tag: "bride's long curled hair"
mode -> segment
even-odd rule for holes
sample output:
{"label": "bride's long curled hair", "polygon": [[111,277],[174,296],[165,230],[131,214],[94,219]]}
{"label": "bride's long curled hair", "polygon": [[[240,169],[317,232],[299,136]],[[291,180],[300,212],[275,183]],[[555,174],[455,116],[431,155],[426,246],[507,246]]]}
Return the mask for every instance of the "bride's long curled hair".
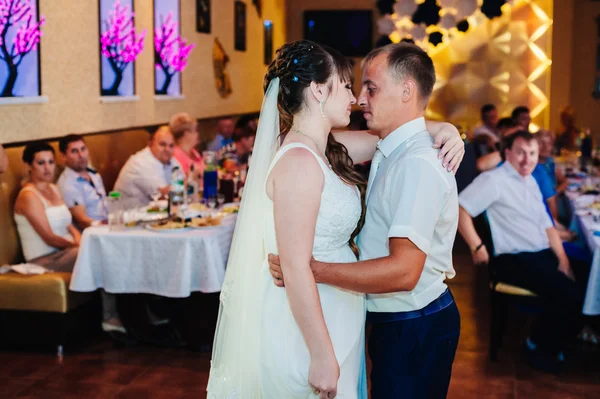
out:
{"label": "bride's long curled hair", "polygon": [[[272,79],[279,77],[280,85],[278,100],[278,108],[280,116],[280,130],[282,135],[288,134],[292,126],[294,115],[298,113],[304,105],[304,91],[313,81],[320,84],[325,84],[336,75],[344,82],[353,82],[353,69],[349,61],[341,54],[335,50],[307,40],[303,40],[283,45],[277,52],[277,56],[270,64],[264,79],[264,90],[266,91]],[[361,194],[362,210],[360,220],[355,230],[352,234],[349,243],[358,260],[359,254],[355,239],[364,225],[366,183],[361,176],[353,168],[353,163],[345,146],[335,140],[334,135],[330,133],[328,137],[326,156],[332,166],[333,171],[347,183],[358,186]],[[333,82],[329,82],[330,90]]]}

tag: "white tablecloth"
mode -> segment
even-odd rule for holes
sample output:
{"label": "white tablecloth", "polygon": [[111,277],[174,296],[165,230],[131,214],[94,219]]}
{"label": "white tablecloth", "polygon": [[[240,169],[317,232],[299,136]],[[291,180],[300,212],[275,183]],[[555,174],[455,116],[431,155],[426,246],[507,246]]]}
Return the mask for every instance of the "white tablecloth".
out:
{"label": "white tablecloth", "polygon": [[592,316],[596,315],[600,315],[600,236],[595,236],[593,231],[600,231],[600,223],[595,223],[592,216],[581,212],[577,212],[575,204],[576,199],[582,196],[576,193],[567,193],[573,216],[573,221],[570,227],[579,234],[592,253],[593,257],[583,310],[584,314]]}
{"label": "white tablecloth", "polygon": [[115,232],[104,226],[85,229],[80,245],[79,254],[73,273],[70,286],[70,290],[87,292],[102,288],[111,293],[146,293],[169,297],[187,297],[192,292],[212,293],[220,291],[224,280],[225,270],[232,238],[236,217],[230,216],[223,219],[223,225],[204,229],[192,229],[180,232],[159,232],[138,228]]}

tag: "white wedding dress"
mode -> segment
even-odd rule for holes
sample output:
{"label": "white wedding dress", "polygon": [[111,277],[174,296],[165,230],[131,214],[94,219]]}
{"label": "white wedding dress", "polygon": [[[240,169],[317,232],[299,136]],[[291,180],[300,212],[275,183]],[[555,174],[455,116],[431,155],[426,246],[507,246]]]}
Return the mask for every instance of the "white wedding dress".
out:
{"label": "white wedding dress", "polygon": [[[315,397],[308,383],[310,356],[303,336],[294,318],[289,305],[286,290],[275,286],[272,280],[266,260],[261,271],[263,276],[262,325],[260,348],[260,381],[262,397],[271,399]],[[356,258],[348,243],[361,215],[361,204],[358,189],[343,182],[315,152],[301,143],[293,143],[280,148],[271,164],[270,171],[285,152],[293,148],[305,148],[315,156],[322,168],[325,180],[316,226],[313,255],[316,260],[337,263],[355,262]],[[340,378],[338,382],[338,399],[358,398],[364,347],[365,295],[318,283],[318,288],[323,314],[340,368]],[[273,203],[267,200],[265,212],[265,252],[277,254],[278,249],[275,235]]]}
{"label": "white wedding dress", "polygon": [[[252,165],[249,171],[238,216],[220,299],[219,317],[213,347],[210,375],[207,390],[209,399],[286,399],[315,397],[308,383],[310,359],[305,341],[290,309],[285,288],[275,287],[268,270],[267,255],[278,252],[275,233],[273,204],[266,194],[266,181],[271,170],[284,153],[292,148],[303,147],[315,155],[322,169],[325,180],[316,227],[313,254],[317,260],[333,262],[353,262],[357,260],[347,243],[360,218],[361,206],[358,190],[344,183],[317,154],[301,143],[290,144],[278,149],[280,126],[278,107],[279,78],[274,78],[269,84],[263,102],[253,153]],[[318,289],[324,317],[340,367],[340,378],[338,382],[338,398],[347,399],[352,398],[367,399],[364,347],[365,295],[319,284]]]}

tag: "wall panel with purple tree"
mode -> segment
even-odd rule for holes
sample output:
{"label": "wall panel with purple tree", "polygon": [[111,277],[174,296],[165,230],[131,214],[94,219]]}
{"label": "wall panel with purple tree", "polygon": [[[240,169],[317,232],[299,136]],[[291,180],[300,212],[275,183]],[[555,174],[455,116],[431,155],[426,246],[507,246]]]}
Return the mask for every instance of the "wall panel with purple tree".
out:
{"label": "wall panel with purple tree", "polygon": [[187,60],[194,46],[181,37],[180,20],[180,4],[179,0],[154,0],[154,22],[155,72],[155,94],[160,95],[165,95],[176,96],[182,94],[181,81],[181,74],[187,65]]}
{"label": "wall panel with purple tree", "polygon": [[42,34],[41,29],[45,22],[44,16],[38,19],[38,5],[36,0],[0,0],[0,97],[21,97],[40,96],[40,59],[38,47]]}
{"label": "wall panel with purple tree", "polygon": [[100,42],[101,64],[101,96],[131,96],[135,94],[134,62],[143,49],[146,31],[136,32],[134,23],[133,0],[100,0]]}

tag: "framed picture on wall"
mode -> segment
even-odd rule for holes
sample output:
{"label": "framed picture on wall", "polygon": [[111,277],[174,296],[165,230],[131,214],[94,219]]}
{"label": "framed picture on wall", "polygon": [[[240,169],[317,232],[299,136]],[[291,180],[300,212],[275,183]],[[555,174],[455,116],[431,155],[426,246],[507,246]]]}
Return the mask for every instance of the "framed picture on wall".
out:
{"label": "framed picture on wall", "polygon": [[187,65],[189,55],[194,46],[193,44],[187,44],[186,40],[181,37],[180,18],[180,0],[154,0],[154,55],[155,77],[155,95],[180,96],[182,92],[181,76],[183,71]]}
{"label": "framed picture on wall", "polygon": [[0,50],[0,98],[8,97],[36,97],[41,95],[40,62],[39,44],[41,36],[42,27],[45,21],[44,17],[39,18],[39,2],[35,0],[6,0],[0,2],[0,14],[10,23],[0,23]]}
{"label": "framed picture on wall", "polygon": [[234,30],[234,38],[235,42],[234,49],[240,51],[246,51],[246,5],[244,2],[237,0],[234,5],[234,19],[235,23]]}
{"label": "framed picture on wall", "polygon": [[211,33],[211,0],[196,0],[196,31],[200,33]]}
{"label": "framed picture on wall", "polygon": [[264,64],[269,66],[273,59],[273,24],[271,20],[266,20],[263,22],[264,32]]}
{"label": "framed picture on wall", "polygon": [[143,42],[146,31],[136,31],[135,27],[133,9],[133,0],[99,0],[99,48],[101,61],[100,70],[100,77],[101,86],[100,91],[102,96],[135,96],[135,61],[143,49]]}

